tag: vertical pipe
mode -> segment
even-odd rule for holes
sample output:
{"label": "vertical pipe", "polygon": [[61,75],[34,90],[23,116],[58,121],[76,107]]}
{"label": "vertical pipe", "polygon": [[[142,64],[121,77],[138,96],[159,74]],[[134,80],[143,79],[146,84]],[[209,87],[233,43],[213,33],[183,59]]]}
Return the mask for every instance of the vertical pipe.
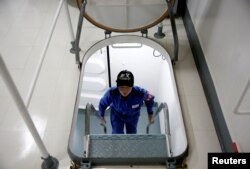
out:
{"label": "vertical pipe", "polygon": [[21,115],[25,122],[35,141],[41,153],[43,158],[45,159],[49,157],[49,155],[42,140],[41,139],[37,130],[31,118],[23,100],[10,74],[2,58],[1,53],[0,55],[0,73],[3,78],[9,91],[19,110],[21,114]]}
{"label": "vertical pipe", "polygon": [[87,103],[85,111],[85,133],[84,131],[85,135],[84,133],[85,136],[90,134],[90,110],[91,112],[90,108],[91,110],[90,105],[91,104]]}
{"label": "vertical pipe", "polygon": [[66,14],[66,18],[69,30],[69,31],[71,38],[72,43],[75,39],[73,29],[71,20],[69,10],[67,1],[64,1],[65,12]]}
{"label": "vertical pipe", "polygon": [[62,7],[63,3],[66,0],[61,0],[59,4],[55,15],[50,29],[50,32],[47,38],[46,43],[44,46],[39,62],[39,64],[35,72],[35,74],[31,84],[31,88],[30,86],[27,97],[26,106],[28,108],[30,104],[30,103],[34,90],[35,87],[38,79],[39,74],[41,70],[42,65],[46,54],[47,52],[48,47],[51,40],[52,35],[54,31],[57,20],[60,13],[60,11]]}
{"label": "vertical pipe", "polygon": [[168,157],[172,157],[173,153],[172,155],[171,142],[171,138],[170,125],[169,116],[169,112],[168,107],[166,103],[164,103],[164,112],[165,128],[165,132],[167,136],[166,139],[166,144],[168,153]]}
{"label": "vertical pipe", "polygon": [[80,52],[79,44],[81,33],[83,21],[83,17],[85,12],[85,8],[87,3],[87,0],[83,0],[83,2],[81,6],[80,11],[78,22],[76,37],[75,44],[75,51],[76,63],[80,65],[81,65],[80,60],[80,56],[79,52]]}
{"label": "vertical pipe", "polygon": [[[110,50],[109,46],[110,45],[106,46],[107,56],[107,61],[108,73],[108,77],[109,87],[111,87],[112,86],[111,81],[111,73],[110,58]],[[105,30],[104,34],[105,32],[105,39],[112,37],[111,36],[112,31],[111,33],[111,31]]]}
{"label": "vertical pipe", "polygon": [[85,146],[84,154],[86,158],[88,157],[89,149],[89,143],[90,127],[90,118],[91,104],[87,103],[85,111],[85,123],[84,138],[84,148]]}
{"label": "vertical pipe", "polygon": [[171,25],[173,34],[174,42],[174,59],[172,60],[174,64],[177,60],[178,62],[178,53],[179,45],[177,32],[176,27],[174,16],[173,10],[171,2],[171,0],[167,0],[168,10],[170,18]]}
{"label": "vertical pipe", "polygon": [[110,55],[109,46],[106,47],[107,51],[107,60],[108,72],[108,76],[109,86],[110,88],[112,84],[111,83],[111,74],[110,61]]}

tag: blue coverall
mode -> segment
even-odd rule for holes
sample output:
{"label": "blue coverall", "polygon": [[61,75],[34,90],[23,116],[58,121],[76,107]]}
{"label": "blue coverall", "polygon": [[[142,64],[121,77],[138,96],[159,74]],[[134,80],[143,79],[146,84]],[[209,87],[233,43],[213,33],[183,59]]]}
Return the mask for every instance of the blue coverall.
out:
{"label": "blue coverall", "polygon": [[111,111],[110,117],[112,128],[112,134],[124,134],[124,125],[126,128],[126,133],[129,134],[136,134],[137,132],[137,124],[139,119],[141,106],[145,103],[149,115],[153,114],[154,96],[148,93],[148,91],[142,88],[137,86],[133,86],[131,92],[127,97],[123,97],[120,93],[118,89],[118,87],[111,87],[104,95],[101,99],[99,105],[99,115],[104,118],[106,108],[109,106]]}

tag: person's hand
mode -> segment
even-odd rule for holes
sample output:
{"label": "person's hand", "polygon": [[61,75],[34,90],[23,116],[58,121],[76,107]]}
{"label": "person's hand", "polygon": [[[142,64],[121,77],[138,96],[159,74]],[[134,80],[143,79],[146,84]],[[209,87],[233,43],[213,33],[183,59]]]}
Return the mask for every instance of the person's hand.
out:
{"label": "person's hand", "polygon": [[148,119],[150,124],[154,123],[154,118],[153,114],[148,114]]}
{"label": "person's hand", "polygon": [[104,117],[100,117],[100,123],[101,125],[105,125],[106,123],[106,121]]}

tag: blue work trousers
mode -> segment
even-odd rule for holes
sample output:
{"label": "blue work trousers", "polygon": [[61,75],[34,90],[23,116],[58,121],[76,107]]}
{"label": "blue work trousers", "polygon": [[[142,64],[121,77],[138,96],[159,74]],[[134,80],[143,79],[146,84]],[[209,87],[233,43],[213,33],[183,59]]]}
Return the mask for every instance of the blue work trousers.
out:
{"label": "blue work trousers", "polygon": [[132,117],[126,117],[119,114],[117,112],[111,111],[111,115],[110,115],[112,130],[112,134],[124,134],[124,126],[126,129],[126,134],[136,134],[137,132],[137,126],[139,118],[139,113],[136,115]]}

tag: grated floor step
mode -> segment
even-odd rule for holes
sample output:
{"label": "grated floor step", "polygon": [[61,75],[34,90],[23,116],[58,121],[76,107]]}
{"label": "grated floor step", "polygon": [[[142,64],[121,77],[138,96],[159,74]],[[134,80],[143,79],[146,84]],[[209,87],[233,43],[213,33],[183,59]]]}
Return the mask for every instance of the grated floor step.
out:
{"label": "grated floor step", "polygon": [[144,162],[148,160],[148,162],[157,161],[161,161],[167,158],[166,139],[166,135],[89,135],[89,143],[88,158],[98,162],[98,160],[106,161],[106,162],[110,160],[114,162],[114,161],[119,162],[138,162],[142,161]]}

